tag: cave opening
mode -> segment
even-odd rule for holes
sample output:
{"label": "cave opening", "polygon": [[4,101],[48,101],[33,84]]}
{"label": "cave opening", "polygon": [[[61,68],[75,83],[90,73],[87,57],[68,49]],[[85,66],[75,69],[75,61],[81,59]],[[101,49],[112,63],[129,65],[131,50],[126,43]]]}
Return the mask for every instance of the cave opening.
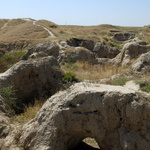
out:
{"label": "cave opening", "polygon": [[79,143],[73,150],[101,150],[98,144],[94,138],[93,138],[87,137],[89,138],[86,138]]}

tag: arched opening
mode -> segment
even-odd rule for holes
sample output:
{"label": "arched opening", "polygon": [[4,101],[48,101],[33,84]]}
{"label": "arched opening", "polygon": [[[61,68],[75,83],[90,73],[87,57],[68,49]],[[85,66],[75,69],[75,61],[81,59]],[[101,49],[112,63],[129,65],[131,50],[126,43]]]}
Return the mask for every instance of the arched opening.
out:
{"label": "arched opening", "polygon": [[88,138],[90,137],[86,138],[81,142],[80,142],[78,146],[73,149],[74,150],[101,150],[96,141],[94,138]]}

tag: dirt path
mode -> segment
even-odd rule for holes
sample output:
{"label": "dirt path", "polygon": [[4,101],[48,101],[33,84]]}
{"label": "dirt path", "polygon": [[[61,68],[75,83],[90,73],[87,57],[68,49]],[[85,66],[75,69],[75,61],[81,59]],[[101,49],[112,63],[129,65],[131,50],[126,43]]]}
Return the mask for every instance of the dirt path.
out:
{"label": "dirt path", "polygon": [[41,25],[36,24],[36,21],[33,21],[33,25],[40,26],[41,27],[49,33],[50,37],[51,39],[51,37],[55,37],[53,33],[48,29],[45,27]]}
{"label": "dirt path", "polygon": [[[31,19],[25,18],[21,19],[24,20],[28,22],[32,22],[34,24],[32,25],[38,26],[43,28],[43,31],[44,29],[47,33],[48,31],[49,37],[47,38],[56,38],[56,36],[47,28],[43,26],[38,24],[37,21]],[[8,23],[13,19],[9,19],[0,29],[5,29],[3,28],[7,27]]]}
{"label": "dirt path", "polygon": [[5,23],[3,27],[0,28],[0,29],[4,29],[7,25],[12,19],[9,19],[8,22]]}
{"label": "dirt path", "polygon": [[55,38],[55,35],[47,28],[43,26],[36,23],[36,22],[38,22],[31,19],[27,19],[29,18],[26,19],[26,18],[22,20],[29,21],[33,22],[33,25],[41,27],[46,31],[48,32],[50,36],[48,37],[51,38]]}

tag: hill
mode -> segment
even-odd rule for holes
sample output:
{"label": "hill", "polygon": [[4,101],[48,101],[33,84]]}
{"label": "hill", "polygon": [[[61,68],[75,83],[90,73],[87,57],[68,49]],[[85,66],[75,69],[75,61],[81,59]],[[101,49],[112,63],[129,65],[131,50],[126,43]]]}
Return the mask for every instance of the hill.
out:
{"label": "hill", "polygon": [[69,40],[73,38],[90,40],[97,41],[103,41],[107,43],[108,45],[113,46],[120,46],[122,43],[111,38],[114,34],[119,33],[133,33],[137,36],[142,40],[150,44],[150,30],[149,26],[141,27],[125,27],[109,25],[88,26],[84,26],[62,25],[58,25],[52,22],[45,20],[36,20],[27,18],[25,19],[0,19],[0,50],[15,49],[22,49],[32,47],[32,46],[37,44],[38,43],[42,43],[44,42],[49,43],[53,41],[58,42],[64,40]]}
{"label": "hill", "polygon": [[29,149],[44,150],[68,150],[85,150],[116,149],[149,150],[150,144],[150,85],[150,26],[138,27],[127,27],[115,26],[106,24],[94,26],[86,26],[58,25],[52,22],[45,20],[36,20],[28,18],[22,19],[1,19],[0,22],[0,150],[25,150]]}

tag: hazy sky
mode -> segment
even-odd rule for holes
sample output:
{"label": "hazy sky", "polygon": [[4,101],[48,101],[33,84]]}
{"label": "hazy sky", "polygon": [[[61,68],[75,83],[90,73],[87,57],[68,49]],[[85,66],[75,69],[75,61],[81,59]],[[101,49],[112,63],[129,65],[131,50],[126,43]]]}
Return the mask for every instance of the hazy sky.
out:
{"label": "hazy sky", "polygon": [[22,18],[30,18],[38,20],[41,19],[45,19],[53,22],[57,24],[65,25],[91,25],[108,24],[126,26],[140,26],[149,25],[150,23],[150,0],[1,0],[0,5],[0,19],[5,18],[3,19]]}

